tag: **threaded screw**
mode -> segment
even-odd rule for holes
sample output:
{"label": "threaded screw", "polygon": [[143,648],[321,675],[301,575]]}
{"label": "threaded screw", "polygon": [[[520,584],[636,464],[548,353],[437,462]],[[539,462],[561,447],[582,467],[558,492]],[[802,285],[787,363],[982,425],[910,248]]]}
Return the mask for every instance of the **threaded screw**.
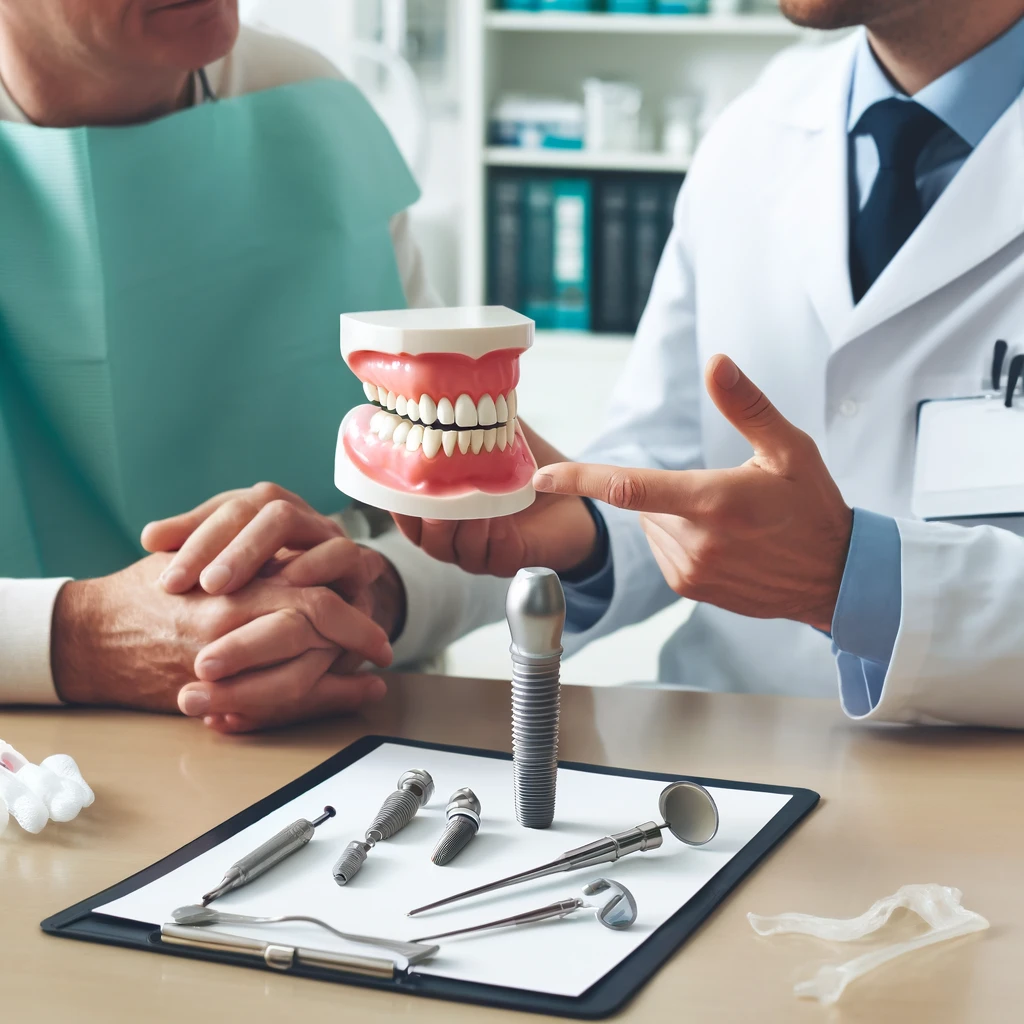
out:
{"label": "threaded screw", "polygon": [[430,858],[435,865],[442,866],[450,863],[478,832],[480,825],[480,802],[471,789],[463,787],[453,793],[446,808],[447,825]]}

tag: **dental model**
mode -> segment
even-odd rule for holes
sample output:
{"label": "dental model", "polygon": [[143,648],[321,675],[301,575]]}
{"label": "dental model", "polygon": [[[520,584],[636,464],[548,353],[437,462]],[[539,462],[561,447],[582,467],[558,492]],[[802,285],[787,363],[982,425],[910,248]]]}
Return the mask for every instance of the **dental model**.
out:
{"label": "dental model", "polygon": [[33,764],[13,747],[0,739],[0,835],[5,830],[10,816],[25,830],[31,833],[39,833],[49,820],[64,822],[73,820],[83,808],[91,805],[95,799],[93,791],[84,780],[74,760],[68,755],[59,754],[48,757],[39,765]]}
{"label": "dental model", "polygon": [[360,381],[369,402],[350,411],[341,425],[336,452],[335,485],[351,497],[390,512],[437,519],[475,519],[510,515],[531,505],[535,496],[531,480],[537,466],[516,418],[520,355],[533,343],[533,321],[500,306],[396,310],[341,315],[341,354]]}

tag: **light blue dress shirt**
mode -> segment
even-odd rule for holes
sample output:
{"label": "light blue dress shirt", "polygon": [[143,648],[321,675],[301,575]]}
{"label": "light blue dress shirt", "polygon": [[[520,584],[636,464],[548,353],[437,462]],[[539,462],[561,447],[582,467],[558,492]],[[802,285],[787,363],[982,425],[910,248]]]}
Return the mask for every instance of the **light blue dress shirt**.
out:
{"label": "light blue dress shirt", "polygon": [[[898,633],[902,601],[900,532],[894,519],[857,508],[854,517],[850,546],[832,625],[832,638],[847,708],[854,715],[864,714],[877,704]],[[921,153],[916,169],[917,188],[925,215],[988,131],[1024,90],[1024,18],[988,46],[918,92],[913,98],[945,123]],[[874,139],[856,129],[862,115],[874,103],[894,97],[908,99],[883,72],[862,29],[852,77],[848,113],[850,214],[852,219],[866,203],[880,167]],[[564,579],[567,605],[567,628],[578,633],[591,627],[607,611],[614,590],[614,570],[609,552],[602,569],[585,580]],[[607,533],[598,511],[591,507],[599,529],[599,543],[607,547]]]}

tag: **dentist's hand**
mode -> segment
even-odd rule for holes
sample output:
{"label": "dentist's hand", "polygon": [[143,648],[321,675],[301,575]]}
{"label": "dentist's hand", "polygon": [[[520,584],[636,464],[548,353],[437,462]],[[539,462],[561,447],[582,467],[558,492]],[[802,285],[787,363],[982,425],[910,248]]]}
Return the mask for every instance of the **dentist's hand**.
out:
{"label": "dentist's hand", "polygon": [[678,594],[751,617],[793,619],[829,632],[848,553],[853,517],[811,438],[782,417],[764,394],[724,355],[711,358],[705,372],[705,385],[716,406],[753,446],[754,456],[740,467],[722,470],[666,471],[567,463],[547,466],[535,476],[535,488],[555,495],[584,495],[613,505],[642,512],[641,521],[652,551],[669,585]]}
{"label": "dentist's hand", "polygon": [[[468,572],[506,577],[514,575],[521,567],[536,565],[552,568],[559,572],[575,571],[585,576],[594,555],[597,533],[594,521],[581,498],[566,495],[540,494],[530,507],[514,515],[492,519],[456,521],[427,520],[397,515],[393,518],[406,537],[436,559],[458,565]],[[565,457],[524,423],[518,420],[539,467],[562,462]]]}

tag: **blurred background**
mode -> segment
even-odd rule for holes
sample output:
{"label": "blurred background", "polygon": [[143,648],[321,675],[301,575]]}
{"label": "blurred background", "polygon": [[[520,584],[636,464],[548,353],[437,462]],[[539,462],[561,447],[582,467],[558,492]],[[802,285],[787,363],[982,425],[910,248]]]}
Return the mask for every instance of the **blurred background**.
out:
{"label": "blurred background", "polygon": [[[794,45],[816,45],[819,37],[782,19],[775,0],[240,0],[245,21],[290,36],[322,52],[363,89],[392,131],[423,191],[410,216],[433,283],[447,304],[500,303],[519,310],[537,321],[537,345],[523,360],[519,396],[524,418],[568,456],[576,455],[600,428],[602,409],[625,359],[670,227],[673,203],[700,138],[721,111],[781,49]],[[610,685],[656,678],[659,647],[690,613],[682,600],[647,622],[598,642],[562,664],[565,682]],[[452,675],[506,676],[508,633],[502,622],[465,637],[447,652],[444,669]],[[565,380],[588,401],[562,404]]]}

